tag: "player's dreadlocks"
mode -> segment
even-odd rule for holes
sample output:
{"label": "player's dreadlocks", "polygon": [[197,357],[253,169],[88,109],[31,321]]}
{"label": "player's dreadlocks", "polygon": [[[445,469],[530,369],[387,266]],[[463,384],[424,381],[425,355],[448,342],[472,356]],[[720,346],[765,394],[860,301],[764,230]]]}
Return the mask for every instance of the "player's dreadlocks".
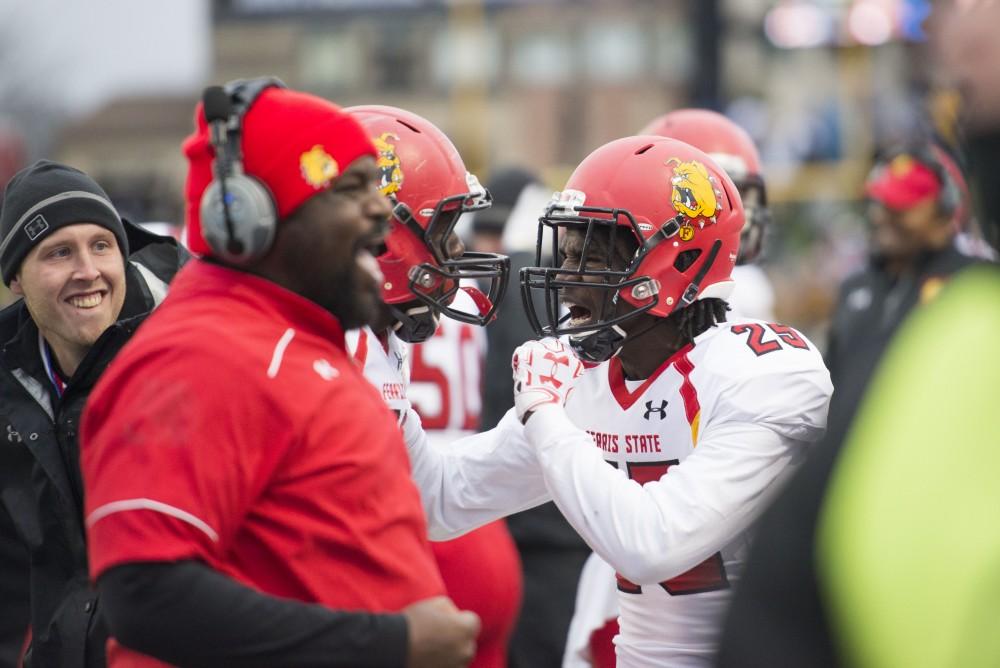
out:
{"label": "player's dreadlocks", "polygon": [[684,308],[673,312],[667,318],[682,341],[682,345],[692,342],[697,336],[720,323],[726,321],[726,313],[730,308],[724,300],[717,298],[704,298],[696,301]]}

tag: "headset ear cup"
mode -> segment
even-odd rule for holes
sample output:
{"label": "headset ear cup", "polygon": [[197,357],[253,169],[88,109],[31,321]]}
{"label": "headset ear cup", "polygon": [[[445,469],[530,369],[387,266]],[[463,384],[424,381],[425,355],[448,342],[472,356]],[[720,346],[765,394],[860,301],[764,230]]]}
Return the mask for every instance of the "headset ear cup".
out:
{"label": "headset ear cup", "polygon": [[948,216],[954,215],[960,207],[961,197],[958,189],[950,175],[946,175],[941,199],[942,207]]}
{"label": "headset ear cup", "polygon": [[277,222],[277,214],[273,198],[267,188],[259,179],[243,174],[234,174],[225,179],[229,218],[232,228],[231,237],[226,222],[226,209],[222,201],[222,189],[218,181],[213,181],[203,194],[200,206],[200,214],[204,239],[211,249],[214,256],[236,265],[243,265],[261,258],[269,251],[273,243]]}

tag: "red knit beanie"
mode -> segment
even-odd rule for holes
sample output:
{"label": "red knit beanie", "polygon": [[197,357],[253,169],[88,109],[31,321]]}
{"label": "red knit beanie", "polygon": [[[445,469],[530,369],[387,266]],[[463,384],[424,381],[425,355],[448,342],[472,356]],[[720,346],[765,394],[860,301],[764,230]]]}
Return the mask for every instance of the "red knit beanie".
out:
{"label": "red knit beanie", "polygon": [[[330,186],[344,169],[359,157],[366,155],[376,157],[377,153],[367,134],[355,120],[333,103],[309,94],[281,88],[268,88],[258,97],[244,117],[242,125],[242,147],[244,170],[267,184],[276,203],[279,221],[287,217],[309,198]],[[201,233],[200,208],[201,196],[213,179],[214,150],[200,102],[195,109],[195,132],[184,141],[183,150],[189,162],[186,190],[186,220],[188,245],[192,252],[203,256],[211,252]]]}

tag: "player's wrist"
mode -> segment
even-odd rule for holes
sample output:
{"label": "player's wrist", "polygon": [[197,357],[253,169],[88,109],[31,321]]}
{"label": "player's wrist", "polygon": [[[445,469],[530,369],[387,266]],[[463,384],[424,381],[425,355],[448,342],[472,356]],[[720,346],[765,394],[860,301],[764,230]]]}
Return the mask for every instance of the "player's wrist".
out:
{"label": "player's wrist", "polygon": [[562,411],[563,407],[561,404],[555,403],[544,403],[530,409],[526,412],[521,419],[522,424],[526,425],[531,417],[537,413],[554,410],[558,410]]}
{"label": "player's wrist", "polygon": [[524,423],[525,435],[529,442],[536,448],[543,448],[561,436],[577,429],[568,416],[564,406],[556,404],[548,404],[538,408],[533,411],[531,420]]}

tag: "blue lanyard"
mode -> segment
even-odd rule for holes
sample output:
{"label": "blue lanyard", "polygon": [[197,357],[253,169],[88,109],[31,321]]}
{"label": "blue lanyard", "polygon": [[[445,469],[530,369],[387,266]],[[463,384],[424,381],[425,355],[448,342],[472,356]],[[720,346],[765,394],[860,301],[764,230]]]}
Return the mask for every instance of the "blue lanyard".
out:
{"label": "blue lanyard", "polygon": [[50,348],[39,332],[39,343],[44,369],[58,397],[62,398],[67,383],[59,376],[52,361]]}

